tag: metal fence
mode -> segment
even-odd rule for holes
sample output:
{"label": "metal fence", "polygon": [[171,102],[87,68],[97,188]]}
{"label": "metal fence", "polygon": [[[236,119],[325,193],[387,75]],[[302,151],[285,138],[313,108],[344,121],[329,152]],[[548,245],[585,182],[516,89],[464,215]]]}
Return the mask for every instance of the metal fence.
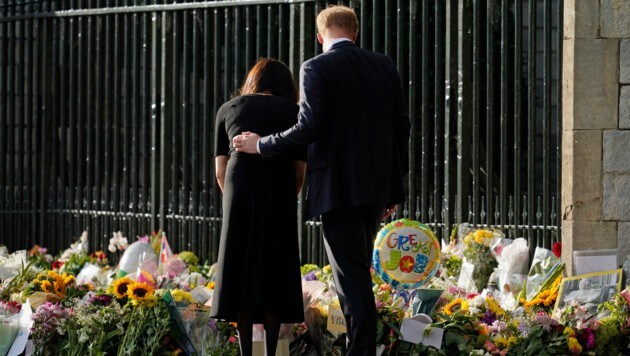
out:
{"label": "metal fence", "polygon": [[[8,1],[0,1],[0,241],[12,250],[38,243],[58,253],[87,229],[92,249],[105,249],[114,230],[132,238],[161,228],[168,234],[174,251],[193,250],[203,259],[216,260],[221,220],[220,197],[214,177],[212,152],[215,110],[238,88],[248,68],[261,56],[271,56],[286,62],[297,76],[300,63],[322,51],[316,42],[314,20],[317,13],[331,2],[311,0],[209,1],[116,0]],[[398,214],[426,222],[441,236],[447,236],[454,224],[462,222],[501,227],[512,237],[526,236],[532,246],[547,246],[559,238],[560,126],[560,70],[562,2],[558,0],[374,0],[340,1],[357,9],[361,25],[358,45],[390,55],[397,63],[406,87],[412,126],[410,153],[409,200]],[[304,221],[299,213],[302,262],[325,263],[318,221]]]}

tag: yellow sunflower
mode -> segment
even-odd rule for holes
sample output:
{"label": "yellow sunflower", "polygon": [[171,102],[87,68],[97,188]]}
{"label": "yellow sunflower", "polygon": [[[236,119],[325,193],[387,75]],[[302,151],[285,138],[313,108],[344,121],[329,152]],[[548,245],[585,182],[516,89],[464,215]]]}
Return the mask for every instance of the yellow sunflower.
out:
{"label": "yellow sunflower", "polygon": [[123,298],[127,296],[128,289],[131,284],[134,283],[131,279],[127,277],[124,277],[119,279],[114,283],[113,294],[119,299]]}
{"label": "yellow sunflower", "polygon": [[445,306],[443,310],[445,314],[449,315],[449,316],[461,310],[467,311],[468,309],[468,302],[466,301],[462,298],[456,298]]}
{"label": "yellow sunflower", "polygon": [[52,292],[52,289],[53,287],[50,281],[46,280],[42,280],[38,282],[42,291],[43,292],[48,293]]}
{"label": "yellow sunflower", "polygon": [[55,281],[54,284],[54,292],[58,297],[63,298],[65,295],[65,284],[62,282],[64,281]]}
{"label": "yellow sunflower", "polygon": [[210,281],[207,285],[207,288],[210,289],[214,289],[215,287],[215,283],[213,280],[211,283]]}
{"label": "yellow sunflower", "polygon": [[132,299],[137,301],[141,301],[145,300],[148,296],[153,294],[154,288],[148,284],[140,282],[136,282],[129,285],[127,291],[127,296]]}

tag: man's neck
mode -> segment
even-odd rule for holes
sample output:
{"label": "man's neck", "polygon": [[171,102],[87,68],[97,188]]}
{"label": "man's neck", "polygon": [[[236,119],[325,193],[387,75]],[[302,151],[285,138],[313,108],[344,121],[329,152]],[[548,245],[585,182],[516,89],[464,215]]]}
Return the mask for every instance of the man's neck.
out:
{"label": "man's neck", "polygon": [[323,45],[323,52],[327,52],[332,46],[340,42],[347,41],[353,42],[352,41],[350,38],[344,37],[337,37],[339,38],[335,38],[325,41],[325,43]]}

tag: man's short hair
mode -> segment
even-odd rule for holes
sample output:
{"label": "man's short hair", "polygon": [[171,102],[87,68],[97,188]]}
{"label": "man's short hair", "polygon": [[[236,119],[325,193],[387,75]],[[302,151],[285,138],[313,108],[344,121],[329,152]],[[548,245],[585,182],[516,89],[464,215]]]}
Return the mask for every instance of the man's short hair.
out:
{"label": "man's short hair", "polygon": [[323,33],[328,29],[334,27],[347,31],[350,34],[354,34],[358,32],[359,24],[356,14],[353,9],[342,5],[332,5],[321,11],[318,15],[316,21],[318,32]]}

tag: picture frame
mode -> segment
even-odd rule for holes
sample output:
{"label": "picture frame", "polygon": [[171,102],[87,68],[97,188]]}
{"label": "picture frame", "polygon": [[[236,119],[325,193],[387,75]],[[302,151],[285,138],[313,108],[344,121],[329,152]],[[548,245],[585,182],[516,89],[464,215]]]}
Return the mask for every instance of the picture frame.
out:
{"label": "picture frame", "polygon": [[595,272],[571,277],[563,278],[561,282],[554,310],[562,309],[568,303],[575,301],[587,308],[589,312],[593,314],[597,312],[597,306],[603,302],[612,300],[616,294],[621,291],[622,275],[622,269],[617,269],[600,272]]}
{"label": "picture frame", "polygon": [[584,275],[590,273],[613,270],[620,267],[619,258],[619,253],[618,249],[604,249],[600,250],[589,250],[573,251],[573,275]]}

